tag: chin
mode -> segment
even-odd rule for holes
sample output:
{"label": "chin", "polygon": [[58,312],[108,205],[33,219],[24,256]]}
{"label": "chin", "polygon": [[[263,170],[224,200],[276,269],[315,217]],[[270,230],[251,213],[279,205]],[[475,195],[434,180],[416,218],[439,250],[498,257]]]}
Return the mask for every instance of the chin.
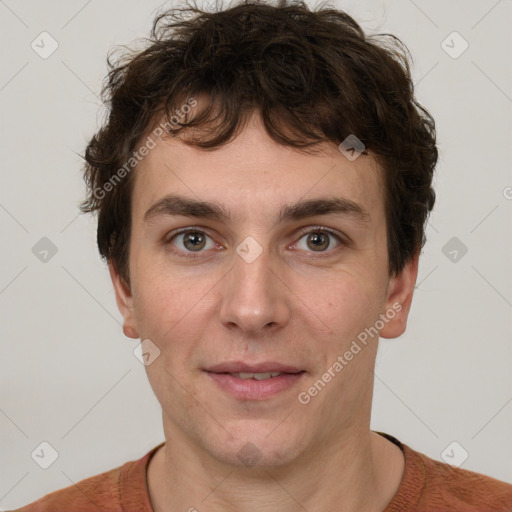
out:
{"label": "chin", "polygon": [[240,424],[236,430],[232,427],[225,430],[231,433],[232,437],[225,433],[222,439],[208,447],[215,458],[224,463],[241,468],[258,469],[268,469],[285,466],[295,461],[305,449],[304,437],[297,432],[293,433],[279,428],[279,422],[272,422],[270,429],[267,420],[264,425],[257,421],[252,421],[251,428],[243,428]]}

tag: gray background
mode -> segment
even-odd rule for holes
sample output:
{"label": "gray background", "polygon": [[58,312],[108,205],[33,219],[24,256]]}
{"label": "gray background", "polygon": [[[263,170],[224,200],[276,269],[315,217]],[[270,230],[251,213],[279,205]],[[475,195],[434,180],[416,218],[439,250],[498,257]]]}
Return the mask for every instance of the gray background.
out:
{"label": "gray background", "polygon": [[[0,71],[1,155],[0,223],[2,239],[0,274],[0,309],[2,313],[2,356],[0,360],[0,508],[16,508],[49,492],[138,458],[164,439],[159,406],[151,391],[142,365],[132,354],[138,342],[124,338],[107,269],[100,259],[95,246],[95,218],[78,214],[77,207],[84,193],[79,155],[101,119],[97,94],[106,69],[105,56],[112,45],[129,42],[148,33],[155,10],[164,4],[156,1],[96,0],[44,1],[0,0],[0,44],[3,49]],[[390,433],[413,448],[441,461],[443,452],[459,462],[467,450],[469,456],[462,466],[512,483],[511,265],[512,217],[511,135],[512,81],[510,61],[512,4],[509,0],[400,1],[340,1],[334,4],[349,11],[369,31],[388,31],[402,38],[413,54],[417,96],[437,119],[440,154],[436,183],[438,200],[430,221],[407,333],[397,340],[382,340],[377,365],[372,429]],[[59,456],[48,469],[42,469],[30,455],[44,440],[54,447]],[[51,40],[40,41],[45,30],[58,42],[58,49],[45,60],[31,48],[31,42],[48,52]],[[45,236],[58,249],[44,258]],[[470,46],[456,59],[464,44],[455,30]]]}

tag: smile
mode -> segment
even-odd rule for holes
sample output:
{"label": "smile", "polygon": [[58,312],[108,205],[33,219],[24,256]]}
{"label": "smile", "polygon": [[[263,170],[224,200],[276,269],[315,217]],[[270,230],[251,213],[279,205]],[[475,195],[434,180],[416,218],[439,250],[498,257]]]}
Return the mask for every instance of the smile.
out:
{"label": "smile", "polygon": [[288,391],[295,386],[304,377],[305,371],[301,371],[294,373],[290,373],[277,371],[269,372],[217,372],[205,371],[206,375],[210,378],[223,393],[233,398],[240,400],[266,400]]}

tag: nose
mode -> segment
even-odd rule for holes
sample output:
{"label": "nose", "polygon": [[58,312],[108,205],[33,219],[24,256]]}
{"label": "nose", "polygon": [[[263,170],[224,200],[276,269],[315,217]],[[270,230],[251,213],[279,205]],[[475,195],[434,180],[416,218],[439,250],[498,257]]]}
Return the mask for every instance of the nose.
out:
{"label": "nose", "polygon": [[269,334],[287,325],[291,316],[289,299],[289,295],[281,277],[276,269],[272,268],[269,251],[264,251],[253,261],[248,261],[236,254],[234,258],[234,266],[223,281],[222,290],[222,305],[220,309],[220,322],[230,330],[240,330],[243,334],[254,336]]}

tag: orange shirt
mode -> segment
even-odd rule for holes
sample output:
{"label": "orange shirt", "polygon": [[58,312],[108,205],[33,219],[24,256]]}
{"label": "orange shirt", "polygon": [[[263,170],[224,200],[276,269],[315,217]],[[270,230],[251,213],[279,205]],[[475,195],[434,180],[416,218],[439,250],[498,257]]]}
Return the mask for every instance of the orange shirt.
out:
{"label": "orange shirt", "polygon": [[[392,500],[383,512],[512,512],[512,485],[477,473],[448,465],[432,459],[410,448],[389,435],[377,432],[401,447],[405,457],[405,471],[399,488]],[[122,466],[81,481],[76,484],[50,494],[31,504],[16,510],[18,512],[107,512],[153,512],[149,497],[146,479],[146,469],[152,456],[163,443],[161,443],[139,460],[127,462]]]}

